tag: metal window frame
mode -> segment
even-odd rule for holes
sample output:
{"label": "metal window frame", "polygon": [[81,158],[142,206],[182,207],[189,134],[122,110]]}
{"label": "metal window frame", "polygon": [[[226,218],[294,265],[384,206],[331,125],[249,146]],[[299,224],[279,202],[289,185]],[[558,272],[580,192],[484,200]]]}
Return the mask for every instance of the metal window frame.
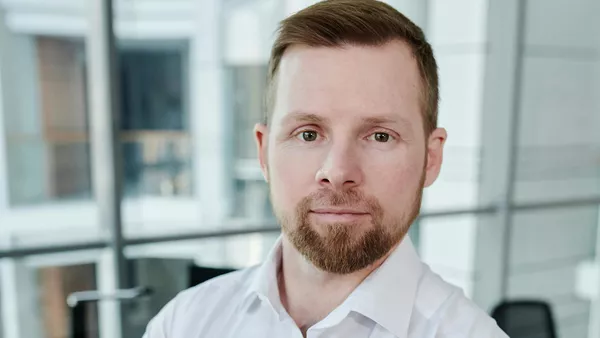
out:
{"label": "metal window frame", "polygon": [[[279,232],[280,228],[274,220],[269,219],[262,221],[249,221],[247,225],[242,225],[238,222],[227,221],[222,223],[223,230],[187,232],[165,235],[129,238],[122,238],[123,248],[139,245],[163,243],[191,240],[232,237],[233,236]],[[4,250],[0,250],[0,259],[11,258],[22,258],[36,255],[71,252],[84,250],[103,249],[111,247],[111,240],[98,240],[58,245],[36,246]],[[542,202],[531,202],[516,204],[511,204],[506,208],[511,213],[519,211],[547,210],[561,208],[600,206],[600,197],[595,198],[570,199]],[[453,209],[421,213],[417,222],[428,219],[469,215],[496,215],[506,210],[499,205],[486,206],[488,207]]]}

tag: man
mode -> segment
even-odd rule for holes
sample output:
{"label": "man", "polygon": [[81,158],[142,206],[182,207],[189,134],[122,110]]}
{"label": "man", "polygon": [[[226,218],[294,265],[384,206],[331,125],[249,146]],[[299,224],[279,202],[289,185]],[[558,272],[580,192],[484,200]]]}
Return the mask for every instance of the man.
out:
{"label": "man", "polygon": [[506,337],[491,318],[473,304],[456,288],[446,283],[421,262],[406,233],[419,213],[423,188],[432,185],[440,172],[446,131],[437,127],[438,95],[437,67],[431,48],[420,29],[390,6],[374,0],[331,0],[318,3],[293,15],[282,22],[271,53],[265,122],[254,127],[261,167],[270,189],[274,212],[284,233],[263,265],[223,276],[181,293],[152,320],[147,329],[146,338],[249,337],[352,337],[360,338],[407,337],[413,338]]}

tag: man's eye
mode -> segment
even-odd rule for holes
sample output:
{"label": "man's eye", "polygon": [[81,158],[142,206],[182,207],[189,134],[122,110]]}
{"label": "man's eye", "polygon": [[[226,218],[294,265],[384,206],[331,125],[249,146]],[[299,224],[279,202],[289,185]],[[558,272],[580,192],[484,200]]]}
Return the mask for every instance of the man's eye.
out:
{"label": "man's eye", "polygon": [[309,130],[301,132],[298,136],[304,141],[308,142],[312,142],[318,139],[318,133],[315,131]]}
{"label": "man's eye", "polygon": [[390,134],[382,132],[375,132],[377,133],[373,133],[369,138],[370,139],[378,142],[385,143],[387,142],[392,138]]}

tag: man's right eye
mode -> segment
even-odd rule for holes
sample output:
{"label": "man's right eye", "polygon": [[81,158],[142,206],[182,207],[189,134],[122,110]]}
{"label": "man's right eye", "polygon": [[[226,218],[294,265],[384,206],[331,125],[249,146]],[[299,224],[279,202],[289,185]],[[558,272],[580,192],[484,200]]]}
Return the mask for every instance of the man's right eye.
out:
{"label": "man's right eye", "polygon": [[318,137],[318,133],[316,131],[310,130],[306,130],[301,132],[297,135],[297,137],[306,142],[312,142],[316,141]]}

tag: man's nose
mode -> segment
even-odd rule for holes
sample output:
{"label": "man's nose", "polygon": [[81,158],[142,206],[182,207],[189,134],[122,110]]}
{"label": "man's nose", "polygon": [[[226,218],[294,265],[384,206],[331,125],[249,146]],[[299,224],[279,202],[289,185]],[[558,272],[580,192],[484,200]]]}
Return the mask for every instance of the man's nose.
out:
{"label": "man's nose", "polygon": [[356,145],[348,144],[334,144],[329,150],[323,164],[317,173],[315,178],[320,185],[335,190],[347,190],[353,188],[362,184],[363,178],[363,174],[359,157],[357,153]]}

